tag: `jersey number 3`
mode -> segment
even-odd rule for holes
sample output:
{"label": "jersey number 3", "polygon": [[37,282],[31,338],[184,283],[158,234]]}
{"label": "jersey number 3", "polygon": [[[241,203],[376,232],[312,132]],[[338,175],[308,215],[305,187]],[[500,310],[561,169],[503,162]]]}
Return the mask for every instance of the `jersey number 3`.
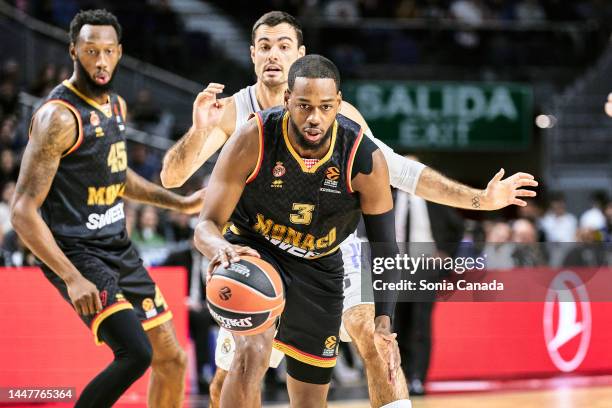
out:
{"label": "jersey number 3", "polygon": [[123,171],[127,168],[127,156],[125,142],[121,141],[111,145],[107,161],[108,166],[111,168],[112,173]]}
{"label": "jersey number 3", "polygon": [[292,210],[297,212],[297,214],[290,214],[290,221],[295,224],[299,224],[308,225],[312,222],[312,214],[315,208],[315,206],[311,204],[293,203]]}

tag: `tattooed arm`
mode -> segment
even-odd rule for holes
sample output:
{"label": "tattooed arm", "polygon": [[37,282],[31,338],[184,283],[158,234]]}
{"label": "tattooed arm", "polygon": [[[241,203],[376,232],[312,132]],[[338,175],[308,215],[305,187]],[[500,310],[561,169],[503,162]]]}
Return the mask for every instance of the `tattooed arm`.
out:
{"label": "tattooed arm", "polygon": [[125,187],[124,197],[132,200],[162,208],[170,209],[191,214],[195,214],[199,212],[203,206],[204,194],[204,189],[198,191],[188,196],[184,197],[167,190],[147,180],[140,176],[132,170],[128,168],[127,172],[126,189]]}
{"label": "tattooed arm", "polygon": [[475,189],[448,178],[427,166],[421,173],[416,189],[416,194],[426,200],[453,207],[477,210],[496,210],[511,205],[525,206],[527,202],[517,197],[533,197],[537,194],[533,191],[520,188],[528,186],[534,187],[538,185],[533,176],[526,173],[517,173],[503,180],[504,170],[503,168],[493,177],[484,190]]}
{"label": "tattooed arm", "polygon": [[96,313],[102,309],[97,289],[91,282],[87,281],[59,248],[50,230],[38,212],[47,196],[56,173],[63,153],[75,143],[77,135],[77,127],[75,117],[66,107],[53,103],[48,103],[41,107],[34,117],[30,137],[23,156],[15,193],[11,205],[11,222],[16,232],[29,249],[45,264],[65,282],[73,305],[79,314],[88,315]]}

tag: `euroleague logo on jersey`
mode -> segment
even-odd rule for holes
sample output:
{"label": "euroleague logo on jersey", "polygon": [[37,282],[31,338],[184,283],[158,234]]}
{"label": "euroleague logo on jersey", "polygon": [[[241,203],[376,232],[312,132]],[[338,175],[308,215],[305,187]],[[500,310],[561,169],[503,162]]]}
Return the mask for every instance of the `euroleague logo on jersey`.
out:
{"label": "euroleague logo on jersey", "polygon": [[272,170],[272,173],[274,177],[282,177],[285,173],[286,175],[286,170],[282,162],[276,162],[276,164]]}
{"label": "euroleague logo on jersey", "polygon": [[338,167],[333,166],[326,169],[326,177],[328,180],[332,180],[334,181],[339,179],[340,175],[340,171],[338,168]]}
{"label": "euroleague logo on jersey", "polygon": [[567,270],[558,274],[550,283],[546,298],[543,315],[544,336],[548,353],[554,365],[563,372],[570,372],[578,368],[585,358],[590,344],[592,325],[592,317],[589,297],[584,282],[576,273]]}

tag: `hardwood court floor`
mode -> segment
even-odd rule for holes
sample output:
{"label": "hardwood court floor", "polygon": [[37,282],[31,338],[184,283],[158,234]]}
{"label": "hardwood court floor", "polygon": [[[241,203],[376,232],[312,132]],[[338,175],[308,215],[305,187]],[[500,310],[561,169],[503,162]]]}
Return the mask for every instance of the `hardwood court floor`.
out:
{"label": "hardwood court floor", "polygon": [[[603,387],[567,388],[551,389],[540,391],[499,392],[481,393],[470,393],[450,395],[435,395],[423,397],[413,398],[413,408],[612,408],[612,387],[607,386]],[[369,408],[368,401],[351,401],[349,402],[331,402],[328,408]],[[289,405],[270,405],[266,404],[265,407],[285,408]]]}

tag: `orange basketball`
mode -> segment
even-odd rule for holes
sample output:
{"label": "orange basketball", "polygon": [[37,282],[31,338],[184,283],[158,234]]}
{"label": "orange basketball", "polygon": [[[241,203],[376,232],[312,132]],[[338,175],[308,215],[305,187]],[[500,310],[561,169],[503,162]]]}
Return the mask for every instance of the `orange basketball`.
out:
{"label": "orange basketball", "polygon": [[276,319],[283,311],[285,302],[282,282],[279,274],[271,264],[258,258],[244,255],[238,263],[232,263],[227,269],[221,266],[216,269],[206,287],[206,292],[208,307],[215,321],[222,327],[234,333],[242,335],[252,335],[261,333],[273,325]]}

